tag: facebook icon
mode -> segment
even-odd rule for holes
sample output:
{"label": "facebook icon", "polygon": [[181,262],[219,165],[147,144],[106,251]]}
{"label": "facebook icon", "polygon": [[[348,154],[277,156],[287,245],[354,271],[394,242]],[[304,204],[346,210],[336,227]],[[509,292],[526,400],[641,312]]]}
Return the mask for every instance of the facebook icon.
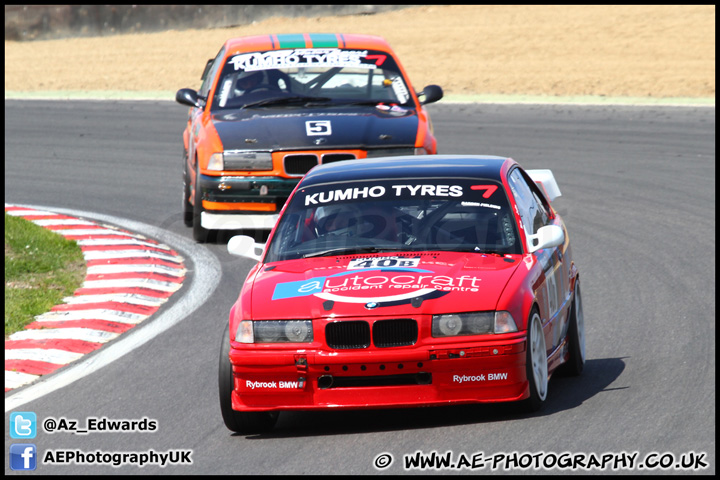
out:
{"label": "facebook icon", "polygon": [[33,444],[14,444],[10,446],[10,468],[13,470],[35,470],[37,465],[37,461],[36,446]]}

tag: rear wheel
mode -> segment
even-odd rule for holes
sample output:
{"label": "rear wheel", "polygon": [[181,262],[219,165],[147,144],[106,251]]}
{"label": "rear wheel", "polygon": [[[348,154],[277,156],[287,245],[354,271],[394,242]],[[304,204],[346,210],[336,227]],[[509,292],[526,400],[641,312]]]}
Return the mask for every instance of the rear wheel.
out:
{"label": "rear wheel", "polygon": [[546,402],[548,391],[548,373],[547,352],[544,333],[540,316],[537,310],[533,309],[528,322],[527,335],[526,362],[526,372],[529,383],[530,396],[526,401],[526,406],[529,411],[537,411],[541,409]]}
{"label": "rear wheel", "polygon": [[232,409],[231,397],[234,387],[232,365],[229,359],[230,344],[229,335],[229,330],[226,329],[222,339],[220,351],[218,375],[219,395],[220,407],[223,419],[225,424],[228,429],[234,432],[244,434],[252,434],[270,431],[278,420],[279,412],[239,412]]}

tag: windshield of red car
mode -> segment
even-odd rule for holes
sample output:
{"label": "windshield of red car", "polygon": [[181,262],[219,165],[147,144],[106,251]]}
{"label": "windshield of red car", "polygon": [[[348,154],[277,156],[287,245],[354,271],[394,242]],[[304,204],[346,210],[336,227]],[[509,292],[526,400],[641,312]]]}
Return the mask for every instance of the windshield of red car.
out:
{"label": "windshield of red car", "polygon": [[436,179],[409,179],[328,184],[299,189],[291,199],[268,246],[265,262],[320,256],[372,252],[449,250],[480,253],[511,254],[522,253],[515,223],[503,186],[491,180],[458,178]]}
{"label": "windshield of red car", "polygon": [[414,103],[408,86],[392,56],[385,52],[369,50],[359,50],[332,48],[304,48],[243,53],[229,56],[219,75],[212,101],[212,111],[236,108],[268,99],[290,97],[316,97],[332,103],[352,103],[363,102],[411,107]]}

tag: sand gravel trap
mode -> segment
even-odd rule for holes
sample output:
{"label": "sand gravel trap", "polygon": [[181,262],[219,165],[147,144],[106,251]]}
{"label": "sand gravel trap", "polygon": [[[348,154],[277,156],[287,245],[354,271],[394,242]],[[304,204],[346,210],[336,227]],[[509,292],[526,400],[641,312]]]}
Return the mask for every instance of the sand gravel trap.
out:
{"label": "sand gravel trap", "polygon": [[440,84],[448,95],[520,95],[639,97],[681,97],[706,98],[715,96],[715,5],[663,6],[498,6],[452,5],[448,6],[421,6],[375,15],[287,19],[278,18],[243,27],[28,42],[5,42],[5,90],[34,92],[63,90],[100,91],[124,90],[173,92],[182,87],[197,87],[206,59],[213,57],[227,38],[251,34],[313,32],[345,32],[378,34],[384,36],[398,53],[417,90],[430,83]]}

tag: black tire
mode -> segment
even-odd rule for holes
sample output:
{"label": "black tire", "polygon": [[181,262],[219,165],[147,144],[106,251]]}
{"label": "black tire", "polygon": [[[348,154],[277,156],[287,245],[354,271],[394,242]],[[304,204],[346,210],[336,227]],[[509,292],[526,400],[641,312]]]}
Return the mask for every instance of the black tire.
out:
{"label": "black tire", "polygon": [[529,398],[525,400],[525,406],[528,411],[532,412],[539,411],[545,404],[547,399],[549,378],[548,374],[547,357],[547,350],[542,327],[542,321],[537,309],[533,307],[528,320],[527,328],[526,363],[526,373],[529,383],[529,390],[530,394]]}
{"label": "black tire", "polygon": [[183,221],[187,227],[193,227],[193,206],[190,200],[190,180],[187,171],[187,152],[185,152],[183,156],[183,183],[182,187],[183,195],[182,203]]}
{"label": "black tire", "polygon": [[567,361],[562,368],[563,373],[570,376],[577,376],[581,374],[584,368],[586,359],[585,342],[585,327],[579,278],[576,281],[570,321],[568,329],[568,347],[570,355]]}
{"label": "black tire", "polygon": [[192,217],[193,239],[199,243],[204,243],[208,241],[209,234],[209,230],[202,227],[201,222],[201,218],[203,210],[202,203],[202,196],[200,186],[200,175],[199,168],[196,168],[196,171],[193,198],[193,213]]}
{"label": "black tire", "polygon": [[229,331],[226,327],[222,340],[219,359],[218,378],[220,409],[225,424],[228,429],[234,432],[242,434],[254,434],[266,432],[272,430],[279,416],[279,412],[239,412],[232,409],[231,395],[234,387],[232,367],[229,357],[230,346]]}

